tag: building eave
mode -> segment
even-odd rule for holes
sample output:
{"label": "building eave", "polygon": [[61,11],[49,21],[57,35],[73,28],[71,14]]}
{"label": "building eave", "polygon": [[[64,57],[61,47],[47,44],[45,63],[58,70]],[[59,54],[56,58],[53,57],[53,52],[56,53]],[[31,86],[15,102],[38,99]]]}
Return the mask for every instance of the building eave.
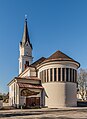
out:
{"label": "building eave", "polygon": [[16,81],[16,77],[15,77],[6,85],[9,86]]}
{"label": "building eave", "polygon": [[77,67],[78,69],[80,67],[80,63],[79,63],[75,61],[63,60],[53,59],[55,60],[46,60],[46,61],[41,63],[41,64],[37,66],[37,70],[38,69],[44,66],[45,65],[51,64],[50,63],[54,64],[58,63],[56,64],[67,63],[75,64]]}

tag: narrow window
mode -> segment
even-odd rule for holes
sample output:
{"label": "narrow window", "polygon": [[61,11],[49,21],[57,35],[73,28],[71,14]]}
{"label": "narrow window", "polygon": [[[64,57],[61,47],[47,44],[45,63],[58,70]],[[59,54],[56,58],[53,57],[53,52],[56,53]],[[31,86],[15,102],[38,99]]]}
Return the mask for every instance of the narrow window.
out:
{"label": "narrow window", "polygon": [[65,81],[65,68],[62,68],[62,81]]}
{"label": "narrow window", "polygon": [[46,70],[44,70],[44,82],[46,82]]}
{"label": "narrow window", "polygon": [[42,72],[42,84],[44,82],[43,71]]}
{"label": "narrow window", "polygon": [[54,68],[54,81],[56,81],[56,68]]}
{"label": "narrow window", "polygon": [[52,81],[52,69],[50,69],[50,81]]}
{"label": "narrow window", "polygon": [[58,68],[58,81],[61,81],[61,68]]}
{"label": "narrow window", "polygon": [[29,65],[29,61],[25,61],[25,70]]}
{"label": "narrow window", "polygon": [[49,82],[49,69],[47,69],[47,82]]}
{"label": "narrow window", "polygon": [[69,77],[68,79],[69,75],[68,77],[69,70],[70,69],[66,68],[66,81],[69,81]]}
{"label": "narrow window", "polygon": [[75,70],[75,82],[77,82],[77,70]]}
{"label": "narrow window", "polygon": [[29,61],[26,61],[26,65],[29,66]]}
{"label": "narrow window", "polygon": [[73,80],[71,81],[75,82],[75,80],[74,69],[73,70]]}
{"label": "narrow window", "polygon": [[72,69],[70,67],[70,82],[72,82]]}

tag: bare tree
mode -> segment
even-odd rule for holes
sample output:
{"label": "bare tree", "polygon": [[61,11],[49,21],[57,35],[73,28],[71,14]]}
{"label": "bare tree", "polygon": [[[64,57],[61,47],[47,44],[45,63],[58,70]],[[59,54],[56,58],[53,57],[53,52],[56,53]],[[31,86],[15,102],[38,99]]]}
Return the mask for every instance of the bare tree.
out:
{"label": "bare tree", "polygon": [[85,69],[81,69],[83,68],[79,69],[78,74],[78,92],[81,96],[82,100],[84,100],[86,98],[87,94],[86,88],[87,86],[87,70]]}

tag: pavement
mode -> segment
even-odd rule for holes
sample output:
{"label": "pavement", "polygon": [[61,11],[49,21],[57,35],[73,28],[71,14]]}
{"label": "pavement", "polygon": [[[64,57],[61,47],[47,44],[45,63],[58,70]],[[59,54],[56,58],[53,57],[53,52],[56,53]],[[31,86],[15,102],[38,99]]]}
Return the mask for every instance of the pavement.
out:
{"label": "pavement", "polygon": [[49,108],[35,109],[23,109],[7,110],[0,110],[0,119],[87,119],[87,107],[75,107],[71,108],[68,107],[66,108],[50,109]]}

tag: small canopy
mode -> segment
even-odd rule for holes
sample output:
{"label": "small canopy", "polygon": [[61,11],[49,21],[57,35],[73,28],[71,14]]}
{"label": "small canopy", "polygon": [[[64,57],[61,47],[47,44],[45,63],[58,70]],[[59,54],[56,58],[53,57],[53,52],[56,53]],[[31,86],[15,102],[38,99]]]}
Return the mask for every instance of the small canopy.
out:
{"label": "small canopy", "polygon": [[24,83],[18,83],[18,84],[20,88],[24,88],[35,89],[44,89],[43,86],[34,84]]}

